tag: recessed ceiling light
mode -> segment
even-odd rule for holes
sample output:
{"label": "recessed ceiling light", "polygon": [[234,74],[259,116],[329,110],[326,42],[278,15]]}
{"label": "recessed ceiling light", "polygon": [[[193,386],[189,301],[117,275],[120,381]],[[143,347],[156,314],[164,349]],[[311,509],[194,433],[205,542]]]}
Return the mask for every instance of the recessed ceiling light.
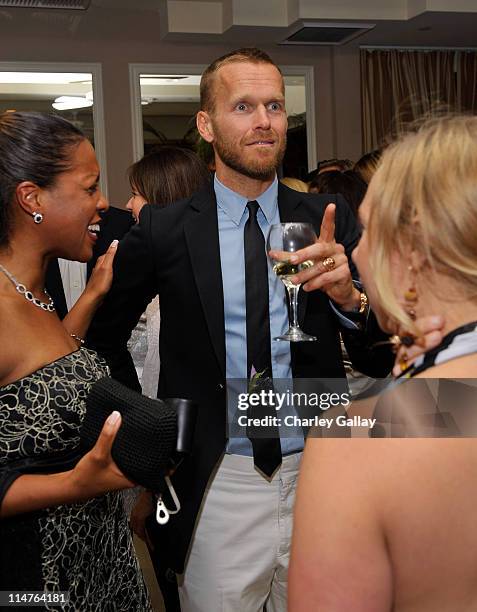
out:
{"label": "recessed ceiling light", "polygon": [[70,110],[89,107],[93,105],[93,101],[85,97],[75,96],[60,96],[52,103],[52,107],[58,110]]}

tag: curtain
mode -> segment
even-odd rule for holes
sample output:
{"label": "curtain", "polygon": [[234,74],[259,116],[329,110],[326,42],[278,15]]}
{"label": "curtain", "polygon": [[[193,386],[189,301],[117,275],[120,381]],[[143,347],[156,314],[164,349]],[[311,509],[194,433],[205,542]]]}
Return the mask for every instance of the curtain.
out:
{"label": "curtain", "polygon": [[435,113],[444,111],[477,113],[477,52],[441,50],[362,49],[360,57],[363,149],[366,152],[381,146],[404,130],[408,124]]}
{"label": "curtain", "polygon": [[477,52],[461,52],[459,58],[459,69],[457,72],[457,90],[459,110],[463,112],[469,112],[473,114],[477,114]]}

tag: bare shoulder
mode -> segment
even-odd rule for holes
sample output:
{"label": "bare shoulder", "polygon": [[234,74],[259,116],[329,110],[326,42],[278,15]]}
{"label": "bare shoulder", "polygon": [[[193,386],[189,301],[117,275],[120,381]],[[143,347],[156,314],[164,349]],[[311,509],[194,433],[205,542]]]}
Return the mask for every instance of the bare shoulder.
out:
{"label": "bare shoulder", "polygon": [[[392,591],[391,567],[386,546],[379,496],[380,475],[386,470],[380,458],[384,441],[368,439],[331,439],[309,438],[307,442],[302,466],[300,472],[295,510],[290,570],[289,609],[293,611],[324,609],[343,610],[352,609],[357,612],[376,612],[390,608]],[[346,576],[346,590],[338,577]],[[390,460],[384,462],[391,466]]]}
{"label": "bare shoulder", "polygon": [[329,439],[309,438],[306,443],[305,456],[307,462],[313,463],[316,470],[325,474],[334,472],[337,477],[338,467],[344,468],[344,475],[361,472],[361,467],[366,468],[363,477],[369,477],[374,472],[378,473],[386,470],[390,463],[398,470],[400,464],[406,461],[413,462],[419,455],[440,454],[447,446],[451,448],[454,444],[461,444],[462,440],[434,438],[411,439],[407,438],[355,438]]}
{"label": "bare shoulder", "polygon": [[362,511],[368,511],[385,516],[382,511],[399,496],[405,492],[410,495],[414,486],[421,486],[423,478],[432,477],[438,472],[443,476],[457,468],[453,458],[457,456],[464,462],[470,453],[474,453],[472,440],[459,439],[425,438],[414,439],[406,438],[388,438],[380,439],[362,438],[354,439],[311,439],[307,441],[302,469],[303,480],[313,481],[317,488],[333,489],[343,498],[362,499]]}
{"label": "bare shoulder", "polygon": [[0,344],[2,348],[0,352],[0,387],[21,378],[77,348],[55,313],[47,313],[33,306],[28,302],[14,298],[0,296]]}
{"label": "bare shoulder", "polygon": [[[434,573],[422,569],[430,567],[429,551],[433,550],[432,561],[443,576],[452,565],[447,556],[462,559],[462,541],[473,533],[476,497],[472,494],[477,462],[477,451],[474,439],[444,439],[440,438],[406,439],[326,439],[315,438],[307,441],[297,494],[289,580],[289,610],[294,611],[326,609],[377,612],[391,609],[395,594],[405,593],[409,600],[422,598],[423,583],[430,594],[439,589]],[[454,581],[458,579],[463,568],[459,565]],[[441,550],[446,551],[446,558],[442,560]],[[450,542],[458,543],[453,549]],[[458,516],[460,521],[451,521]]]}
{"label": "bare shoulder", "polygon": [[308,491],[312,489],[318,503],[322,492],[327,490],[327,496],[335,499],[339,498],[344,505],[352,504],[354,515],[366,514],[376,520],[381,506],[380,500],[385,494],[385,483],[389,481],[388,475],[401,456],[403,440],[393,439],[347,438],[324,439],[318,438],[309,438],[306,444],[302,466],[300,472],[300,481],[309,485]]}

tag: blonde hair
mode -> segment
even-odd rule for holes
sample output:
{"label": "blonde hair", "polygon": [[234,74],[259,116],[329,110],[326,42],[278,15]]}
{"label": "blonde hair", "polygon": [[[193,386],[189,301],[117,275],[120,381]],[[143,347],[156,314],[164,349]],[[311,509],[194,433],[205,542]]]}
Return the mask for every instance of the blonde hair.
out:
{"label": "blonde hair", "polygon": [[308,184],[304,182],[299,179],[292,177],[285,177],[281,179],[280,178],[280,182],[291,189],[300,192],[308,192],[309,188]]}
{"label": "blonde hair", "polygon": [[368,223],[369,261],[381,306],[393,318],[412,331],[417,330],[393,291],[391,271],[391,261],[398,255],[409,262],[411,250],[423,256],[425,270],[449,276],[459,285],[467,299],[475,299],[477,295],[477,116],[454,116],[426,121],[416,133],[408,134],[386,149],[378,169],[371,182],[372,204]]}

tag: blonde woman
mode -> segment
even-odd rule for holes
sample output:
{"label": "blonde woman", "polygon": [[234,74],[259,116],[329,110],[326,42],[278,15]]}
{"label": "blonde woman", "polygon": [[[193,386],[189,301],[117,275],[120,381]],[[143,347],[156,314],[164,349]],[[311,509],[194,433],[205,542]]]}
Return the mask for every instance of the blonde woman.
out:
{"label": "blonde woman", "polygon": [[[308,439],[297,494],[290,576],[289,611],[418,612],[457,612],[477,609],[477,588],[475,577],[477,558],[476,488],[477,446],[474,439]],[[353,256],[381,326],[392,334],[401,334],[404,328],[418,335],[414,319],[438,312],[444,317],[444,337],[440,345],[423,355],[404,371],[398,389],[415,384],[407,378],[477,378],[477,129],[477,117],[453,117],[428,122],[416,133],[408,135],[384,152],[381,165],[372,180],[360,214],[365,231]],[[406,406],[409,414],[420,409],[419,402]]]}

